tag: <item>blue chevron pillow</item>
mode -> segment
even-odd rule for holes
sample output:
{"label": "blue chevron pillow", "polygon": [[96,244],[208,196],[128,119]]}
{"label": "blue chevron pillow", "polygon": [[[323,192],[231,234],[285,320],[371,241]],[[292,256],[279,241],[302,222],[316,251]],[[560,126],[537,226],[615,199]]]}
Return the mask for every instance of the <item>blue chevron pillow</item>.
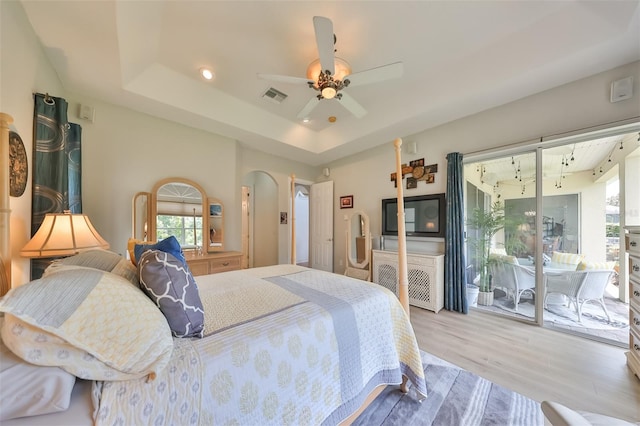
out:
{"label": "blue chevron pillow", "polygon": [[148,250],[143,252],[138,263],[138,269],[140,281],[140,287],[159,308],[166,318],[173,335],[177,337],[203,337],[204,329],[204,311],[195,280],[186,265],[171,254],[160,250]]}

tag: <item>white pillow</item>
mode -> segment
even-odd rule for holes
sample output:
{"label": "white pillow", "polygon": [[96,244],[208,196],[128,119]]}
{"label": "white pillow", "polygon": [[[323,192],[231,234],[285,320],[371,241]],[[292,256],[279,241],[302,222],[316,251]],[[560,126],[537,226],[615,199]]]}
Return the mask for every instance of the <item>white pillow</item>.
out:
{"label": "white pillow", "polygon": [[634,426],[634,424],[623,420],[599,414],[581,411],[576,411],[556,402],[548,401],[543,401],[541,404],[542,411],[549,422],[554,426]]}
{"label": "white pillow", "polygon": [[[0,421],[23,417],[52,413],[66,410],[69,406],[71,395],[76,377],[69,373],[57,367],[43,367],[27,363],[11,352],[0,338]],[[0,316],[0,328],[3,324],[4,318]]]}
{"label": "white pillow", "polygon": [[91,380],[123,380],[139,378],[148,375],[153,377],[168,364],[173,348],[173,342],[167,321],[151,300],[137,287],[121,276],[95,269],[80,268],[61,271],[12,289],[0,301],[0,310],[7,314],[1,332],[4,342],[14,354],[33,364],[60,367],[80,378]]}

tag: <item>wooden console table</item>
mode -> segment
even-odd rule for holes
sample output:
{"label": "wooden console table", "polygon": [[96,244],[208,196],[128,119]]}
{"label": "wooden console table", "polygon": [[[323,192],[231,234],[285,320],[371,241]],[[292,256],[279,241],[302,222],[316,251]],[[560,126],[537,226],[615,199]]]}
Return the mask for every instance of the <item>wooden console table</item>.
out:
{"label": "wooden console table", "polygon": [[241,269],[242,252],[233,251],[218,251],[220,252],[204,253],[199,255],[194,252],[185,252],[185,258],[193,276],[207,275],[216,273]]}

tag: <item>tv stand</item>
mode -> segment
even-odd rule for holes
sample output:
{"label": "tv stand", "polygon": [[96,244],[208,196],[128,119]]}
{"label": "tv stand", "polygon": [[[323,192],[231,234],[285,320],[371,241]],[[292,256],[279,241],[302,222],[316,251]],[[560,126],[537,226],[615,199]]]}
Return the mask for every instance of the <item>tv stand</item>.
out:
{"label": "tv stand", "polygon": [[[430,310],[437,313],[444,305],[444,254],[437,254],[407,253],[407,261],[409,304],[415,306]],[[398,253],[393,251],[372,250],[373,281],[398,295],[397,285],[398,281]]]}

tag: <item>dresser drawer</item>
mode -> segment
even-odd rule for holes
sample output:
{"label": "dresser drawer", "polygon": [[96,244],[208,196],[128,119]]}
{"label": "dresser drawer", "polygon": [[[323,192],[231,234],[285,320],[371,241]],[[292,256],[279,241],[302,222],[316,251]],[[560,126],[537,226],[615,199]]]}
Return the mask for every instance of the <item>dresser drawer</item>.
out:
{"label": "dresser drawer", "polygon": [[192,274],[194,276],[206,275],[209,274],[209,265],[207,261],[187,261],[187,263]]}
{"label": "dresser drawer", "polygon": [[213,274],[214,273],[233,270],[240,269],[241,261],[241,257],[226,257],[228,258],[211,259],[209,264],[210,266],[209,273]]}
{"label": "dresser drawer", "polygon": [[630,327],[631,331],[634,331],[636,335],[640,335],[640,304],[636,304],[635,302],[630,302]]}
{"label": "dresser drawer", "polygon": [[630,255],[636,254],[639,258],[640,256],[640,234],[635,233],[631,233],[627,235],[628,242],[627,249],[627,250]]}
{"label": "dresser drawer", "polygon": [[640,306],[640,281],[631,280],[629,281],[630,289],[630,298],[631,302],[635,302],[636,306]]}
{"label": "dresser drawer", "polygon": [[632,330],[630,334],[631,338],[630,345],[630,351],[635,357],[635,358],[640,360],[640,335],[634,330]]}
{"label": "dresser drawer", "polygon": [[629,267],[630,279],[634,279],[638,282],[640,282],[640,257],[633,256],[629,256]]}

